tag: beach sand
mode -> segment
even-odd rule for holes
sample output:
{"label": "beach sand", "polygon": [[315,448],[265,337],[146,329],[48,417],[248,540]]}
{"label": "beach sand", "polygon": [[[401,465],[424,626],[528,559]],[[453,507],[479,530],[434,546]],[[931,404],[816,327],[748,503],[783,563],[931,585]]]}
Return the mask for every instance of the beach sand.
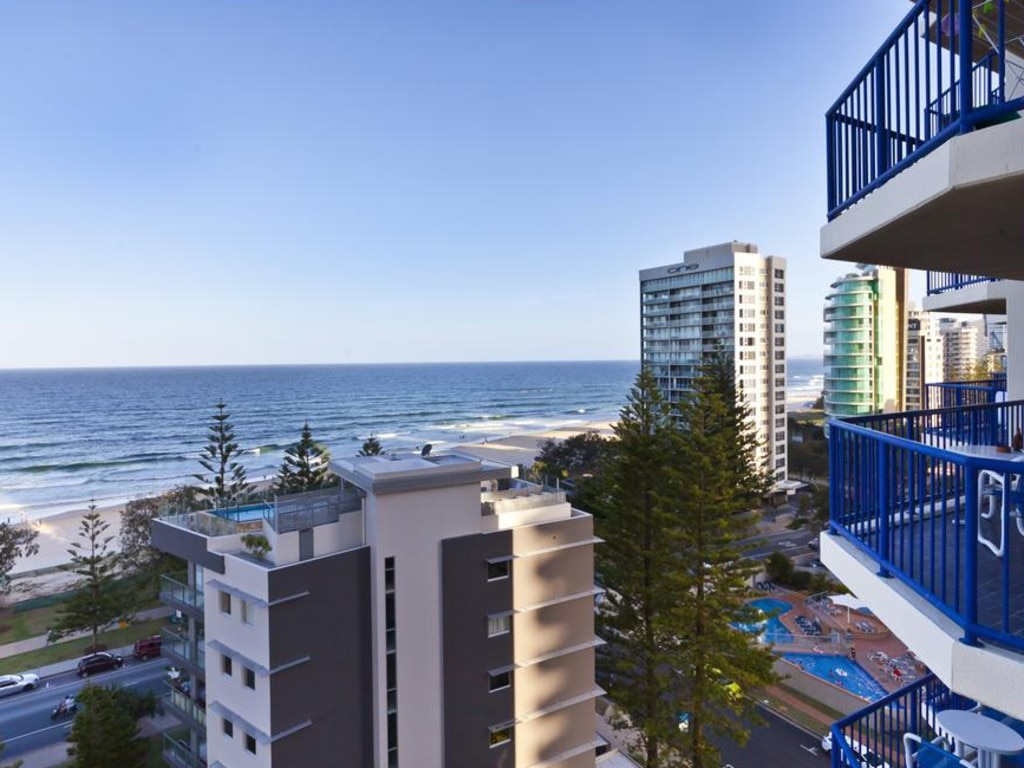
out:
{"label": "beach sand", "polygon": [[[69,548],[72,542],[79,540],[78,534],[83,517],[89,510],[81,509],[48,516],[25,524],[40,532],[37,540],[40,550],[38,554],[19,560],[11,574],[13,596],[16,601],[40,594],[48,594],[68,588],[79,577],[69,572],[48,572],[70,562]],[[594,431],[606,436],[612,436],[611,424],[607,422],[595,422],[572,427],[531,434],[523,434],[475,443],[456,444],[446,448],[450,452],[469,457],[512,465],[531,466],[539,452],[539,446],[547,439],[561,440],[583,432]],[[119,551],[119,537],[123,504],[96,509],[109,526],[105,534],[113,537],[109,544],[110,551]]]}

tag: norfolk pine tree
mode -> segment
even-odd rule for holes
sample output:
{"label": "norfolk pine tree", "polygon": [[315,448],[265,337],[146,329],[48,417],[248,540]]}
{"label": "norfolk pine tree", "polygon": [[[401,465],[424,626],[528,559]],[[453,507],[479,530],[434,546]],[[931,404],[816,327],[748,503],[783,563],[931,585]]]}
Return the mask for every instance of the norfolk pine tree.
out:
{"label": "norfolk pine tree", "polygon": [[384,451],[380,442],[375,436],[370,436],[362,445],[357,455],[360,456],[374,456],[379,455]]}
{"label": "norfolk pine tree", "polygon": [[637,747],[647,768],[675,765],[683,737],[677,728],[682,679],[678,673],[685,661],[680,640],[689,630],[682,622],[681,602],[687,581],[686,564],[678,555],[682,545],[678,515],[670,500],[670,477],[666,472],[677,444],[673,420],[650,372],[645,369],[637,376],[595,481],[592,499],[596,533],[605,543],[596,548],[597,571],[607,591],[597,618],[599,632],[608,644],[599,657],[599,674],[617,708],[627,716],[614,724],[618,727],[637,729]]}
{"label": "norfolk pine tree", "polygon": [[325,447],[316,443],[313,439],[311,430],[307,421],[303,427],[299,441],[287,449],[283,463],[279,471],[275,491],[280,494],[300,493],[330,487],[337,484],[338,478],[329,471],[330,453]]}
{"label": "norfolk pine tree", "polygon": [[39,532],[26,526],[15,525],[5,522],[0,524],[0,593],[5,594],[10,589],[10,580],[9,575],[18,559],[24,558],[38,553],[40,547],[36,541]]}
{"label": "norfolk pine tree", "polygon": [[197,473],[192,476],[203,485],[197,489],[197,495],[211,506],[216,507],[228,506],[245,501],[251,491],[244,466],[239,461],[242,451],[235,439],[233,426],[229,420],[231,415],[226,411],[226,404],[222,401],[215,405],[216,411],[211,417],[211,423],[208,427],[208,442],[200,454],[199,463],[208,474]]}
{"label": "norfolk pine tree", "polygon": [[680,526],[679,554],[686,567],[678,606],[673,606],[673,624],[684,627],[680,636],[684,698],[681,709],[689,714],[683,755],[693,768],[720,766],[720,756],[707,737],[714,733],[743,745],[749,735],[741,724],[755,716],[755,702],[739,692],[751,692],[774,681],[770,649],[758,646],[751,635],[734,629],[733,623],[755,620],[746,602],[750,595],[749,582],[759,566],[743,557],[747,548],[741,542],[749,536],[754,514],[769,480],[759,464],[750,410],[736,387],[731,361],[719,352],[702,367],[690,396],[679,405],[675,455],[670,472],[674,487],[671,494]]}
{"label": "norfolk pine tree", "polygon": [[99,632],[113,624],[118,618],[127,612],[123,594],[115,578],[117,567],[117,556],[107,550],[114,535],[105,535],[109,525],[96,510],[96,504],[91,504],[88,512],[82,518],[78,533],[79,541],[73,541],[67,551],[71,558],[74,573],[82,577],[76,584],[76,591],[62,606],[60,614],[53,631],[60,636],[71,632],[91,630],[94,649],[97,645]]}

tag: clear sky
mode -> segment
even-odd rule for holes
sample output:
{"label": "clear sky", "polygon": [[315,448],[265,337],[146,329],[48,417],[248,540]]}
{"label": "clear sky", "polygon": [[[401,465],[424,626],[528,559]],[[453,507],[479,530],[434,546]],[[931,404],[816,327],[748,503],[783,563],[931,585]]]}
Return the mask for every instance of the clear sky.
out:
{"label": "clear sky", "polygon": [[411,0],[317,1],[207,0],[36,1],[0,3],[0,367],[584,359],[638,359],[638,269],[678,261],[687,249],[738,239],[789,258],[789,354],[821,354],[821,303],[830,281],[849,267],[818,259],[818,232],[825,219],[824,112],[911,6],[903,0]]}

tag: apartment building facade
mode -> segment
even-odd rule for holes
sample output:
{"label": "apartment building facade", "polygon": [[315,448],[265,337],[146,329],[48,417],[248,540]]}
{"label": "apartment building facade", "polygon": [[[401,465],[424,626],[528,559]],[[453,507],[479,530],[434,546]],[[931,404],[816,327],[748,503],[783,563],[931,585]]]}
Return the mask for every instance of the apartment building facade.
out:
{"label": "apartment building facade", "polygon": [[[1024,14],[1018,4],[1005,1],[923,0],[908,5],[907,15],[845,89],[827,114],[828,221],[821,230],[821,257],[849,263],[880,259],[889,266],[929,270],[926,310],[1007,314],[1005,395],[995,387],[971,387],[975,400],[935,411],[909,411],[830,421],[830,522],[820,541],[821,559],[910,649],[928,672],[896,693],[832,725],[832,766],[859,764],[866,749],[890,765],[922,764],[926,741],[929,761],[957,764],[962,756],[980,765],[999,764],[999,745],[956,729],[966,714],[1001,739],[1006,753],[1024,751],[1024,570],[1024,539],[1021,467],[1010,451],[1024,422],[1024,345],[1012,332],[1024,319],[1024,261],[1019,256],[1024,237],[1024,77]],[[1002,764],[1020,764],[1018,755],[1007,756]]]}
{"label": "apartment building facade", "polygon": [[[522,767],[581,768],[595,764],[594,698],[602,692],[594,683],[594,600],[592,519],[571,507],[563,495],[512,478],[510,468],[464,457],[410,455],[343,459],[331,465],[344,482],[341,488],[235,509],[170,515],[153,523],[153,545],[186,559],[189,572],[164,584],[164,600],[191,616],[187,630],[175,629],[178,639],[192,637],[191,650],[166,642],[167,655],[188,671],[191,684],[170,694],[171,709],[179,714],[193,702],[192,738],[169,740],[164,755],[169,765],[247,766]],[[265,553],[246,546],[246,535],[266,538]]]}
{"label": "apartment building facade", "polygon": [[906,380],[905,342],[906,336],[906,271],[887,267],[864,266],[861,270],[844,275],[833,282],[826,297],[824,311],[824,406],[827,417],[840,418],[901,409],[904,403]]}
{"label": "apartment building facade", "polygon": [[920,410],[938,406],[938,402],[933,403],[929,401],[927,384],[944,382],[944,353],[942,339],[939,333],[936,320],[931,313],[909,305],[907,316],[906,345],[905,359],[906,369],[906,384],[904,398],[904,406],[907,411]]}
{"label": "apartment building facade", "polygon": [[786,365],[786,260],[779,256],[761,256],[756,244],[734,242],[686,251],[682,262],[640,271],[641,339],[641,361],[654,375],[662,392],[671,403],[677,403],[692,390],[692,384],[705,357],[719,349],[732,357],[738,383],[749,406],[758,444],[758,457],[778,484],[787,478]]}

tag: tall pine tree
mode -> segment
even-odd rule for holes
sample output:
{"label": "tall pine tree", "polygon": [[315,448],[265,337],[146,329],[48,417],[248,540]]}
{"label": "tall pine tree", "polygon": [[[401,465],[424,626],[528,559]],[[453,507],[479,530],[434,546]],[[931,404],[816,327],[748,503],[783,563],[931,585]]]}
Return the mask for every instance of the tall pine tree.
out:
{"label": "tall pine tree", "polygon": [[314,441],[307,421],[303,427],[299,441],[287,449],[283,463],[279,471],[275,491],[280,494],[300,493],[330,487],[337,484],[339,478],[329,471],[330,455],[328,449]]}
{"label": "tall pine tree", "polygon": [[683,755],[692,768],[721,765],[719,755],[708,736],[717,735],[742,744],[749,737],[742,723],[755,716],[753,701],[740,692],[755,690],[773,681],[771,650],[757,645],[749,634],[737,631],[732,624],[754,620],[747,602],[750,596],[749,584],[758,566],[743,556],[748,548],[742,542],[750,536],[760,499],[767,486],[767,474],[757,461],[757,446],[751,412],[736,385],[731,360],[719,352],[702,367],[691,394],[678,407],[677,445],[669,472],[674,487],[670,495],[679,521],[679,557],[686,567],[678,606],[674,606],[672,623],[684,627],[680,641],[683,700],[681,710],[688,714]]}
{"label": "tall pine tree", "polygon": [[63,604],[53,632],[58,636],[81,631],[91,631],[94,649],[98,644],[98,633],[110,626],[121,616],[128,612],[125,601],[115,577],[117,570],[117,556],[108,547],[115,536],[106,534],[109,525],[96,510],[95,504],[90,504],[88,513],[83,516],[78,533],[79,541],[73,541],[67,551],[70,556],[73,572],[82,577],[76,584],[76,592]]}
{"label": "tall pine tree", "polygon": [[147,764],[147,741],[141,737],[137,719],[145,715],[153,715],[156,709],[156,700],[152,694],[140,695],[128,688],[88,685],[75,697],[83,706],[75,717],[71,730],[67,738],[71,745],[68,749],[73,768],[144,768]]}
{"label": "tall pine tree", "polygon": [[246,470],[240,462],[242,451],[235,439],[234,428],[230,421],[230,415],[226,410],[226,404],[222,401],[215,404],[216,411],[211,417],[211,422],[208,428],[207,444],[201,452],[198,461],[207,474],[198,473],[192,476],[202,484],[197,490],[197,496],[209,506],[224,507],[244,502],[251,493],[251,487],[247,480]]}
{"label": "tall pine tree", "polygon": [[645,368],[638,376],[614,430],[615,434],[596,479],[593,495],[596,533],[606,542],[596,549],[597,571],[607,591],[597,621],[600,633],[608,643],[599,660],[599,675],[617,709],[627,715],[614,724],[635,730],[638,742],[634,745],[643,755],[647,768],[673,765],[683,739],[677,727],[682,680],[678,672],[684,663],[681,639],[689,632],[681,617],[682,594],[688,580],[687,565],[678,554],[683,545],[677,513],[670,497],[672,486],[668,470],[678,443],[675,424],[651,374]]}

